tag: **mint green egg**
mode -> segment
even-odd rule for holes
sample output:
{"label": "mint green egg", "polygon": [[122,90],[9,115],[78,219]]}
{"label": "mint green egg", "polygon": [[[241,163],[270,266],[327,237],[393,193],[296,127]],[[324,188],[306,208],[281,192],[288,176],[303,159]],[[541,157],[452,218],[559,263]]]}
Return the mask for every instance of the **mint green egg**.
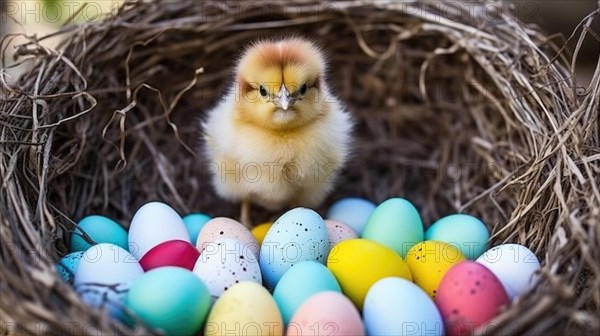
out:
{"label": "mint green egg", "polygon": [[[107,217],[98,215],[90,215],[80,220],[71,233],[70,246],[70,252],[85,251],[93,245],[103,243],[110,243],[118,246],[128,251],[128,235],[126,230],[117,222]],[[84,237],[84,233],[89,237],[94,244],[90,244]]]}
{"label": "mint green egg", "polygon": [[460,249],[463,254],[470,260],[475,260],[488,249],[488,241],[490,237],[489,231],[484,223],[476,217],[465,214],[453,214],[442,218],[433,223],[425,232],[425,239],[441,241],[451,244]]}
{"label": "mint green egg", "polygon": [[146,273],[132,283],[125,299],[125,305],[140,319],[148,326],[161,331],[168,335],[176,335],[181,336],[198,334],[203,326],[210,308],[211,300],[207,287],[197,276],[187,269],[171,266],[155,268]]}
{"label": "mint green egg", "polygon": [[402,198],[390,198],[378,205],[369,218],[362,234],[362,238],[380,243],[392,249],[404,259],[411,247],[423,240],[424,230],[420,215],[412,203]]}

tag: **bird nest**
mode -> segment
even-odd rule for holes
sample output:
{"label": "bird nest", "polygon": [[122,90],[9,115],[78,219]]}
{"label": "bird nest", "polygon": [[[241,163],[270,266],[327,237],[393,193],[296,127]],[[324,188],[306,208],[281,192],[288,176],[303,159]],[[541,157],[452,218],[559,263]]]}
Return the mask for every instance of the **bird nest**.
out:
{"label": "bird nest", "polygon": [[[54,35],[65,38],[56,50],[43,46],[44,38],[29,37],[29,42],[18,47],[15,57],[31,64],[31,70],[11,85],[2,74],[3,98],[0,111],[1,239],[0,296],[1,332],[120,334],[129,331],[98,311],[87,307],[55,271],[52,264],[68,251],[68,236],[77,220],[90,213],[105,214],[127,225],[137,207],[150,200],[162,200],[181,212],[202,211],[214,216],[239,216],[238,206],[216,197],[203,156],[197,155],[200,144],[199,121],[224,92],[232,79],[232,67],[245,43],[265,37],[299,35],[312,39],[322,46],[329,60],[328,78],[333,92],[344,101],[357,119],[353,155],[320,212],[341,196],[363,196],[377,203],[393,195],[408,198],[418,207],[426,226],[445,214],[464,212],[480,217],[492,230],[492,244],[515,241],[532,249],[543,262],[539,279],[532,290],[518,298],[479,334],[597,334],[600,330],[600,229],[600,128],[599,124],[600,68],[596,69],[588,88],[576,86],[574,70],[578,48],[571,55],[534,27],[519,21],[502,3],[409,1],[255,2],[143,1],[125,3],[116,13],[97,23],[70,24]],[[598,10],[583,20],[572,39],[578,47],[585,38],[599,34],[591,29]],[[280,214],[256,208],[252,214],[255,223]],[[8,35],[2,43],[2,52],[13,36]]]}

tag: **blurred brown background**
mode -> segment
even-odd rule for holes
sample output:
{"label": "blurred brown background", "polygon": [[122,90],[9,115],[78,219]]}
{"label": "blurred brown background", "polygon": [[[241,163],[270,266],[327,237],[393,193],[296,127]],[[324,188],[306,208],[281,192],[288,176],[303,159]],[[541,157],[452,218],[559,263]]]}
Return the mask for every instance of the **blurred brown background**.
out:
{"label": "blurred brown background", "polygon": [[[519,18],[525,22],[539,25],[543,30],[549,34],[563,34],[566,39],[571,35],[578,24],[589,14],[600,6],[600,0],[511,0],[508,1]],[[594,37],[589,34],[580,53],[581,62],[578,64],[577,75],[577,80],[580,85],[585,85],[589,83],[591,77],[600,55],[600,36]],[[569,47],[574,51],[581,29],[581,27],[570,42]],[[600,18],[596,17],[592,27],[596,34],[600,34]],[[559,45],[563,45],[563,40],[557,36],[554,40]]]}
{"label": "blurred brown background", "polygon": [[[76,21],[92,22],[98,20],[103,16],[115,12],[123,0],[10,0],[1,2],[0,25],[2,36],[10,32],[19,32],[41,36],[57,29],[75,12],[85,4],[86,8],[76,17]],[[506,0],[505,4],[512,7],[514,12],[525,22],[537,24],[550,34],[562,34],[566,37],[570,36],[577,24],[588,14],[599,7],[600,0]],[[586,41],[584,48],[581,53],[577,79],[580,85],[584,85],[588,83],[600,53],[600,41],[590,36]],[[598,17],[594,23],[595,32],[600,34],[600,20]],[[266,6],[274,2],[286,0],[264,0]],[[562,39],[556,36],[554,41],[562,46]],[[473,0],[461,0],[467,7]],[[57,40],[48,40],[47,44],[51,46],[55,44]],[[442,5],[445,0],[431,0]],[[573,48],[576,42],[576,38],[569,44]],[[19,40],[15,40],[13,44],[18,44]],[[12,64],[10,59],[7,64]],[[257,3],[262,1],[253,1]]]}

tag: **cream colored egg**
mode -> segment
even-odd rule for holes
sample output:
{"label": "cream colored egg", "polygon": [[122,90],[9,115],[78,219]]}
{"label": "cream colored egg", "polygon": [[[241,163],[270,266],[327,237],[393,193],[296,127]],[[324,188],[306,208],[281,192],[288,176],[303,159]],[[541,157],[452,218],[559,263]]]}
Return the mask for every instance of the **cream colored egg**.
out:
{"label": "cream colored egg", "polygon": [[325,222],[327,229],[330,241],[330,249],[337,244],[345,240],[358,238],[357,233],[348,225],[344,223],[331,219],[327,219],[323,222]]}
{"label": "cream colored egg", "polygon": [[252,233],[243,225],[237,221],[230,218],[222,217],[217,217],[208,221],[203,227],[200,232],[196,242],[196,246],[201,253],[207,244],[212,244],[217,240],[223,238],[231,238],[241,243],[245,249],[249,249],[255,256],[259,257],[260,246]]}
{"label": "cream colored egg", "polygon": [[227,334],[236,335],[283,335],[284,327],[282,317],[274,300],[268,291],[262,286],[254,282],[241,282],[233,286],[220,297],[215,303],[209,315],[205,325],[204,332],[204,336],[221,335]]}

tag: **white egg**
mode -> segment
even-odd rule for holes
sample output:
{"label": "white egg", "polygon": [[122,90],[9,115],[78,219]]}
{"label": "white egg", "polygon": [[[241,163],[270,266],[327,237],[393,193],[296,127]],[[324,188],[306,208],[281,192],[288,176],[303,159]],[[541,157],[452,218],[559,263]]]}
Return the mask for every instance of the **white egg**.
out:
{"label": "white egg", "polygon": [[444,335],[444,325],[440,312],[428,294],[411,281],[402,278],[392,277],[387,277],[376,282],[368,291],[363,305],[363,317],[367,335]]}
{"label": "white egg", "polygon": [[258,261],[250,246],[230,238],[222,238],[210,243],[204,244],[204,248],[194,267],[193,271],[206,285],[214,301],[219,297],[228,289],[235,284],[244,281],[252,281],[262,285],[262,278]]}
{"label": "white egg", "polygon": [[143,274],[143,269],[135,258],[128,252],[119,246],[108,243],[102,243],[93,246],[86,250],[78,264],[74,279],[74,287],[77,293],[81,296],[82,300],[93,307],[106,308],[112,317],[119,319],[123,318],[123,303],[126,295],[132,282]]}
{"label": "white egg", "polygon": [[144,254],[157,245],[163,242],[173,240],[180,240],[188,242],[190,238],[186,226],[181,217],[176,211],[166,204],[159,202],[149,202],[138,209],[131,220],[128,237],[129,241],[129,249],[132,255],[138,260],[142,258]]}
{"label": "white egg", "polygon": [[534,253],[524,246],[517,244],[501,244],[490,249],[483,253],[476,261],[485,266],[499,279],[506,291],[510,300],[519,295],[527,291],[530,287],[535,273],[540,267],[540,262]]}

